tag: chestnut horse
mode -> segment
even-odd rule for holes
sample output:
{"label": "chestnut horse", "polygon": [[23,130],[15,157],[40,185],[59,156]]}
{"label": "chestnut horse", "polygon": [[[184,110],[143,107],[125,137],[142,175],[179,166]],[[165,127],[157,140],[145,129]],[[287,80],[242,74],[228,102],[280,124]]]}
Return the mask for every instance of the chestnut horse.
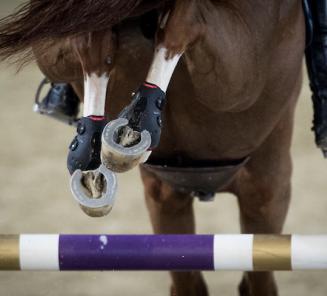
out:
{"label": "chestnut horse", "polygon": [[[17,13],[4,19],[0,24],[0,54],[3,59],[16,56],[18,62],[24,62],[34,57],[43,73],[52,81],[71,83],[82,101],[86,77],[97,77],[94,81],[96,95],[100,96],[104,89],[98,77],[108,77],[109,81],[106,97],[106,115],[113,120],[130,101],[130,94],[145,80],[153,58],[159,51],[154,48],[164,49],[163,76],[171,63],[181,56],[167,91],[167,102],[163,117],[164,124],[160,144],[153,152],[148,162],[140,167],[145,190],[145,198],[155,233],[195,233],[195,224],[192,206],[194,194],[206,199],[216,192],[231,192],[238,198],[242,233],[281,233],[290,201],[291,156],[290,151],[294,111],[301,84],[301,71],[305,39],[305,29],[301,0],[180,0],[168,1],[126,0],[122,1],[32,0]],[[255,273],[245,273],[239,288],[240,295],[263,296],[274,296],[278,294],[273,275],[269,272]],[[199,272],[172,273],[172,295],[208,295],[203,278]]]}

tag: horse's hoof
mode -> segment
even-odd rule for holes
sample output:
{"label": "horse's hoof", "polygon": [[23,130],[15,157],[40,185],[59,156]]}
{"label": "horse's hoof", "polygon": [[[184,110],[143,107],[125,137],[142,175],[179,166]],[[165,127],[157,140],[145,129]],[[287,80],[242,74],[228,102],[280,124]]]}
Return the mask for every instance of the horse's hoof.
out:
{"label": "horse's hoof", "polygon": [[88,215],[92,217],[102,217],[108,214],[111,210],[113,206],[117,189],[117,182],[116,175],[112,172],[107,169],[102,164],[97,170],[91,171],[82,172],[81,170],[76,170],[73,174],[71,178],[71,190],[74,197],[79,204],[83,211]]}
{"label": "horse's hoof", "polygon": [[104,166],[113,171],[121,173],[125,172],[146,161],[151,152],[147,150],[151,147],[151,136],[149,132],[145,130],[140,133],[133,130],[128,126],[128,120],[124,118],[119,118],[108,123],[104,129],[102,135],[101,161]]}

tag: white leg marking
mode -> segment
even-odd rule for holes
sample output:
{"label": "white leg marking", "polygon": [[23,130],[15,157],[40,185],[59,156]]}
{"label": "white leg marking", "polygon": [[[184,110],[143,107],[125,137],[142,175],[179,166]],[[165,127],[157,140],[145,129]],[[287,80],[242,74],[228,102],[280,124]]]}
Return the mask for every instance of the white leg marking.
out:
{"label": "white leg marking", "polygon": [[105,73],[100,77],[94,73],[90,74],[92,75],[87,75],[84,84],[84,117],[91,116],[91,115],[98,116],[104,116],[105,112],[105,107],[107,88],[109,80],[109,76]]}
{"label": "white leg marking", "polygon": [[304,270],[309,269],[313,270],[318,269],[327,269],[327,236],[310,236],[292,235],[292,270]]}
{"label": "white leg marking", "polygon": [[20,235],[20,266],[21,270],[59,270],[59,235]]}
{"label": "white leg marking", "polygon": [[240,270],[249,271],[253,270],[253,235],[214,235],[214,270]]}
{"label": "white leg marking", "polygon": [[181,56],[181,54],[176,55],[171,59],[166,59],[167,48],[162,47],[158,47],[155,52],[154,59],[150,68],[146,81],[153,84],[159,86],[165,93],[167,89],[172,76],[174,71]]}

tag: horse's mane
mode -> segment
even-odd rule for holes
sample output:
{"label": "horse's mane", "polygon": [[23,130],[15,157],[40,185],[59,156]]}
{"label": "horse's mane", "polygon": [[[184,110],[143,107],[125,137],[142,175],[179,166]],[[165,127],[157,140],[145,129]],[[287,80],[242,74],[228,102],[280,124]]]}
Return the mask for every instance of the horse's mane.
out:
{"label": "horse's mane", "polygon": [[19,62],[26,61],[32,57],[31,52],[32,47],[37,46],[45,40],[49,39],[62,38],[69,36],[92,31],[102,30],[118,23],[132,14],[139,5],[144,1],[148,7],[149,4],[165,2],[165,0],[157,0],[153,1],[143,0],[30,0],[18,8],[16,12],[0,20],[0,60],[4,60],[19,55]]}

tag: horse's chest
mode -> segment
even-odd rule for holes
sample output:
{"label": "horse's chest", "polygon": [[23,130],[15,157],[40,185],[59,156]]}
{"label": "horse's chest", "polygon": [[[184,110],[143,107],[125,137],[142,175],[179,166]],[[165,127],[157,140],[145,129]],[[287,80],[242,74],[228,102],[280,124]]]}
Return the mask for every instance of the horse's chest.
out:
{"label": "horse's chest", "polygon": [[223,112],[219,113],[212,112],[199,103],[190,90],[189,94],[182,85],[180,91],[184,93],[184,97],[178,96],[174,96],[168,97],[168,102],[164,117],[164,124],[161,144],[158,153],[167,155],[168,150],[171,154],[182,152],[194,159],[210,159],[214,160],[235,159],[239,159],[247,156],[253,153],[260,145],[267,136],[273,123],[273,116],[267,116],[263,119],[257,118],[256,112],[249,114]]}

